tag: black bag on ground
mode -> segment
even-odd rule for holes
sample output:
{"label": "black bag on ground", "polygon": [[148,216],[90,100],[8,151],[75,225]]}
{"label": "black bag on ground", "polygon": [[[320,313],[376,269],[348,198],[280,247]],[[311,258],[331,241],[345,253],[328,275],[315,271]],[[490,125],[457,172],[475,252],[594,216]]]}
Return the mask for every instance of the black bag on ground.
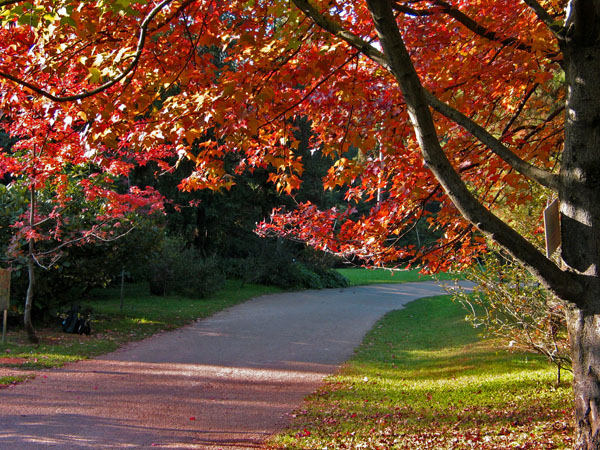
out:
{"label": "black bag on ground", "polygon": [[77,330],[76,332],[80,334],[84,334],[89,335],[91,331],[91,327],[89,319],[79,319],[78,322]]}
{"label": "black bag on ground", "polygon": [[62,324],[62,328],[64,332],[69,333],[77,333],[79,326],[79,305],[73,305],[67,317],[63,320]]}
{"label": "black bag on ground", "polygon": [[91,331],[91,327],[90,322],[88,318],[83,319],[79,317],[79,312],[80,308],[79,305],[74,305],[71,309],[68,315],[62,322],[62,328],[65,333],[83,334],[89,335]]}

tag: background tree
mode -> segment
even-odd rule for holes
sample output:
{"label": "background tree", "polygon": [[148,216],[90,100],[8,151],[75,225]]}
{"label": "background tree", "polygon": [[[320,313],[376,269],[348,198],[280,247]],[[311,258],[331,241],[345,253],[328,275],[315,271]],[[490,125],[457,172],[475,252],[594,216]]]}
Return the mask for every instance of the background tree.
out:
{"label": "background tree", "polygon": [[28,281],[24,304],[24,324],[30,341],[38,342],[32,322],[32,315],[38,268],[50,269],[55,266],[67,248],[96,240],[110,242],[129,232],[134,225],[132,218],[137,213],[149,215],[162,208],[162,199],[153,189],[143,190],[135,186],[122,186],[118,182],[132,166],[128,161],[119,158],[114,149],[104,148],[91,149],[82,138],[86,128],[80,118],[75,120],[47,99],[34,98],[15,91],[12,99],[3,109],[3,132],[11,138],[0,157],[0,178],[7,181],[3,191],[9,196],[5,200],[16,215],[8,218],[6,226],[13,229],[7,251],[8,260],[26,268]]}
{"label": "background tree", "polygon": [[[292,208],[299,201],[310,199],[323,208],[342,202],[342,192],[324,192],[322,178],[332,163],[330,159],[309,151],[309,141],[312,134],[309,121],[304,118],[298,118],[294,132],[299,142],[295,153],[304,159],[303,183],[292,198],[279,192],[269,180],[270,172],[260,167],[251,173],[245,172],[231,175],[234,185],[219,191],[207,190],[181,191],[178,186],[182,179],[194,171],[194,165],[189,160],[179,161],[173,171],[162,171],[157,164],[148,164],[133,170],[129,178],[134,184],[149,185],[157,189],[166,199],[166,229],[171,242],[153,265],[156,269],[158,285],[162,286],[168,281],[161,276],[169,273],[170,290],[185,290],[184,283],[190,278],[184,275],[177,276],[177,270],[160,270],[165,264],[174,266],[180,263],[186,265],[186,260],[197,259],[198,263],[216,269],[215,278],[219,278],[224,271],[228,278],[289,288],[295,287],[316,288],[345,286],[345,280],[329,268],[338,260],[329,256],[312,251],[303,243],[293,243],[274,237],[267,239],[260,238],[254,231],[257,223],[268,217],[273,208],[283,205]],[[236,165],[236,155],[228,155],[228,166]]]}

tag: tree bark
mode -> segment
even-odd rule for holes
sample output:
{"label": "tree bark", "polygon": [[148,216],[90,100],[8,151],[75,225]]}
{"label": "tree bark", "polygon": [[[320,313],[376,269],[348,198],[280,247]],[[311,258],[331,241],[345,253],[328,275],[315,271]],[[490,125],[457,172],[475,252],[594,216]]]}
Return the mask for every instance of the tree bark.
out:
{"label": "tree bark", "polygon": [[600,338],[600,315],[586,312],[573,307],[567,314],[567,323],[569,331],[572,356],[573,378],[573,385],[575,404],[576,438],[576,450],[596,450],[600,448],[600,354],[597,349]]}
{"label": "tree bark", "polygon": [[568,268],[582,276],[584,287],[582,295],[573,299],[567,318],[572,356],[574,380],[575,416],[577,431],[575,449],[580,450],[600,449],[600,218],[600,47],[599,39],[600,19],[597,2],[589,0],[574,0],[571,6],[571,14],[567,22],[566,43],[564,47],[567,96],[565,127],[565,143],[561,163],[559,196],[561,203],[562,260]]}

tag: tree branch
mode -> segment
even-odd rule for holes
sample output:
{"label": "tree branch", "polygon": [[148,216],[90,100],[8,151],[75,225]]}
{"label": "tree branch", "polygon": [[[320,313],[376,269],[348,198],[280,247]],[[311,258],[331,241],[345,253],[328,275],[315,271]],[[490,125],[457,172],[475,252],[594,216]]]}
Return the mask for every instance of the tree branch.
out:
{"label": "tree branch", "polygon": [[[36,258],[47,256],[56,253],[63,248],[82,241],[96,239],[102,242],[109,243],[117,240],[127,235],[133,231],[136,227],[136,225],[133,225],[124,232],[114,237],[107,239],[92,231],[86,233],[81,236],[62,243],[49,250],[44,251],[35,253],[34,257]],[[95,228],[99,228],[103,226],[108,224],[108,222],[105,222],[94,227]],[[38,265],[42,267],[38,261]]]}
{"label": "tree branch", "polygon": [[[465,129],[484,144],[495,154],[521,174],[554,191],[558,191],[558,176],[525,162],[482,127],[456,109],[442,102],[429,92],[425,92],[428,101],[432,108],[455,122]],[[296,5],[322,28],[340,38],[372,60],[393,73],[390,65],[383,54],[368,42],[348,31],[332,20],[326,17],[310,4],[308,0],[293,0]]]}
{"label": "tree branch", "polygon": [[390,0],[366,0],[383,50],[392,72],[402,91],[413,127],[425,161],[443,187],[447,194],[464,217],[506,249],[516,258],[526,265],[546,287],[550,289],[563,299],[574,303],[584,288],[572,274],[562,270],[552,261],[547,258],[531,243],[484,207],[471,193],[442,150],[429,107],[428,96],[422,86],[404,43],[393,14]]}
{"label": "tree branch", "polygon": [[529,99],[533,94],[539,85],[539,83],[535,83],[531,89],[526,93],[524,97],[521,101],[515,113],[504,128],[500,136],[503,137],[509,132],[511,127],[521,114],[526,104]]}
{"label": "tree branch", "polygon": [[559,178],[558,175],[550,173],[531,164],[523,160],[500,142],[500,141],[473,120],[454,108],[441,101],[428,91],[424,90],[425,97],[433,109],[458,124],[481,142],[491,151],[498,156],[518,172],[536,182],[558,193]]}
{"label": "tree branch", "polygon": [[147,35],[147,30],[150,23],[163,8],[175,0],[163,0],[152,9],[144,19],[141,24],[134,58],[121,74],[92,90],[86,91],[76,94],[64,96],[56,96],[45,90],[36,86],[32,83],[28,82],[10,74],[0,71],[0,76],[16,83],[31,90],[36,93],[55,102],[66,102],[79,100],[93,96],[108,89],[121,81],[136,69],[141,57]]}
{"label": "tree branch", "polygon": [[327,81],[336,73],[344,67],[349,63],[355,58],[357,58],[360,53],[355,53],[346,59],[342,64],[326,75],[320,80],[300,99],[293,104],[288,107],[273,118],[259,126],[258,129],[261,129],[269,125],[283,117],[289,112],[297,107],[305,101],[322,85]]}
{"label": "tree branch", "polygon": [[[439,7],[442,12],[448,15],[474,33],[491,41],[497,42],[506,46],[511,46],[519,50],[530,52],[533,50],[531,46],[521,41],[515,37],[502,38],[498,33],[483,26],[457,8],[443,0],[435,0],[434,4]],[[425,16],[434,14],[433,12],[416,10],[399,4],[396,0],[391,6],[398,11],[418,16]]]}
{"label": "tree branch", "polygon": [[339,24],[328,18],[310,4],[309,0],[292,0],[294,4],[318,25],[331,34],[344,40],[350,45],[369,58],[383,67],[389,70],[390,68],[387,61],[382,53],[365,40],[341,27]]}
{"label": "tree branch", "polygon": [[541,5],[537,0],[523,0],[524,3],[532,9],[537,16],[550,30],[557,38],[560,38],[559,34],[563,28],[557,22]]}

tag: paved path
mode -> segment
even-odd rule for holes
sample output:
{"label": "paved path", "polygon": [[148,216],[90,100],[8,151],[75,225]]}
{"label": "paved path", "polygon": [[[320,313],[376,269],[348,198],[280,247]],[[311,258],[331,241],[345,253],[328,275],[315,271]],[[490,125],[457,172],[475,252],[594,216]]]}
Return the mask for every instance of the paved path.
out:
{"label": "paved path", "polygon": [[33,381],[0,391],[0,450],[23,450],[44,448],[75,449],[151,448],[225,450],[260,448],[260,442],[286,425],[289,413],[349,356],[375,322],[388,311],[399,308],[416,298],[444,293],[434,282],[425,282],[279,294],[260,297],[173,332],[163,333],[143,341],[131,344],[101,358],[70,364],[60,369],[42,373]]}

